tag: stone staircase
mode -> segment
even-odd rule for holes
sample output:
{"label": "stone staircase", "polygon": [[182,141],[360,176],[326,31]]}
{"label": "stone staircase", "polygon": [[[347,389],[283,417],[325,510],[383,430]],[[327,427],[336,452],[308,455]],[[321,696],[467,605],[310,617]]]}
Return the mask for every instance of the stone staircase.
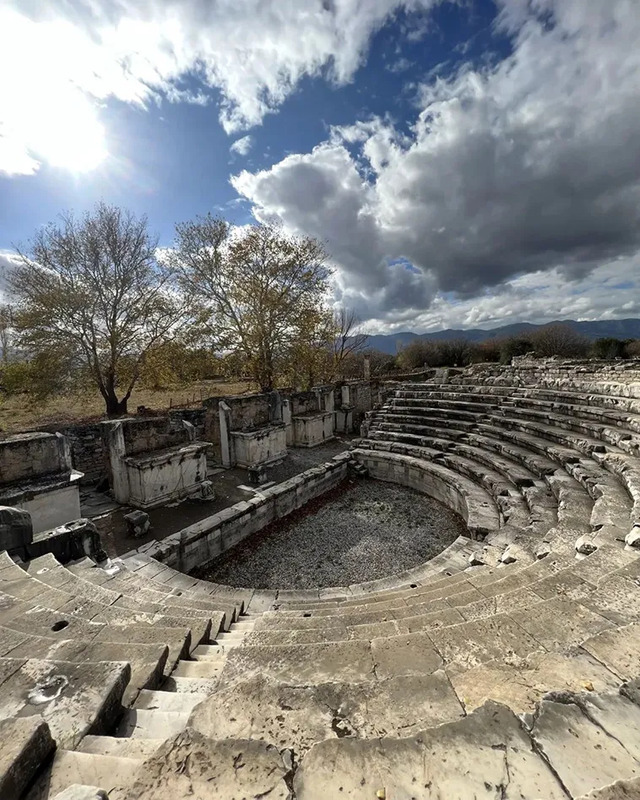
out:
{"label": "stone staircase", "polygon": [[128,786],[138,773],[146,760],[152,757],[165,741],[183,732],[195,707],[215,693],[228,652],[242,643],[246,635],[253,629],[254,621],[249,617],[241,617],[226,631],[219,633],[214,643],[197,645],[191,652],[189,659],[180,659],[171,673],[156,689],[141,689],[131,707],[125,709],[114,730],[113,735],[86,735],[75,749],[58,748],[49,767],[39,778],[29,794],[29,800],[38,800],[53,797],[72,786],[82,785],[97,786],[107,789],[111,800],[124,800],[129,797]]}

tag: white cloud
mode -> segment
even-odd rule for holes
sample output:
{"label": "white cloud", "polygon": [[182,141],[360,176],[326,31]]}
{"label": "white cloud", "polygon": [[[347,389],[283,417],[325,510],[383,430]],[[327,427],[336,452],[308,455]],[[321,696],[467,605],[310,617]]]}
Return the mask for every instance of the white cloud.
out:
{"label": "white cloud", "polygon": [[19,262],[18,256],[13,252],[4,250],[0,250],[0,303],[4,302],[8,299],[9,291],[8,276],[11,269],[16,266]]}
{"label": "white cloud", "polygon": [[246,135],[240,138],[233,142],[230,148],[230,152],[243,156],[247,155],[253,145],[254,141],[252,135]]}
{"label": "white cloud", "polygon": [[489,329],[516,322],[525,321],[544,323],[559,319],[592,320],[614,319],[640,316],[640,280],[633,279],[640,274],[640,255],[614,260],[596,268],[587,276],[573,280],[560,270],[538,271],[514,278],[475,297],[453,302],[451,298],[438,292],[428,309],[421,311],[409,310],[402,314],[385,314],[376,322],[375,332],[388,333],[409,329],[419,332],[437,331],[446,328],[482,328]]}
{"label": "white cloud", "polygon": [[[220,121],[229,134],[260,123],[265,114],[275,111],[305,76],[323,76],[338,85],[348,83],[364,60],[371,37],[398,8],[424,13],[440,0],[270,0],[121,0],[93,0],[89,3],[26,3],[22,0],[5,0],[0,9],[0,133],[0,172],[31,174],[46,156],[50,138],[46,126],[58,125],[57,141],[61,144],[75,137],[77,119],[83,121],[84,133],[70,148],[73,152],[101,138],[96,103],[111,97],[141,106],[165,97],[171,101],[206,103],[208,87],[221,90]],[[185,86],[186,78],[199,80],[203,88],[194,91]]]}
{"label": "white cloud", "polygon": [[[479,324],[480,319],[507,319],[511,303],[519,318],[554,308],[551,317],[612,314],[633,298],[614,292],[606,303],[595,277],[600,266],[623,256],[617,269],[630,271],[640,263],[631,259],[640,249],[640,115],[638,111],[640,17],[635,0],[616,0],[596,5],[579,0],[501,0],[500,24],[514,36],[514,54],[495,66],[476,69],[469,63],[449,79],[436,78],[422,89],[422,108],[409,139],[399,134],[389,120],[370,120],[331,130],[330,139],[309,153],[292,155],[265,171],[235,175],[231,182],[253,205],[257,218],[279,221],[295,232],[315,235],[327,242],[337,264],[336,293],[382,327],[400,318],[404,327],[431,326],[433,308],[457,318],[464,311],[467,325]],[[524,282],[529,275],[553,276],[554,288],[548,295],[537,285],[534,292],[544,303],[522,297]],[[573,281],[580,281],[581,294],[572,294]],[[404,258],[415,268],[389,263]]]}

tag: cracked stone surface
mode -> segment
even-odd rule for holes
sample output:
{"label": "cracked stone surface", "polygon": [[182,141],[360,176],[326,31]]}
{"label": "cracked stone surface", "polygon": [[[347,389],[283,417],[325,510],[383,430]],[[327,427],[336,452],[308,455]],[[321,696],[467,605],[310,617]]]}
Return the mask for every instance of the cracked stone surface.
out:
{"label": "cracked stone surface", "polygon": [[549,700],[542,700],[532,730],[532,737],[539,749],[543,752],[563,784],[574,798],[597,789],[602,788],[618,780],[628,780],[640,777],[640,764],[626,748],[603,728],[593,723],[575,703],[561,703]]}
{"label": "cracked stone surface", "polygon": [[371,739],[383,736],[406,736],[421,730],[426,726],[434,726],[461,718],[464,712],[444,672],[438,671],[432,675],[396,677],[377,682],[355,684],[334,682],[310,686],[288,686],[257,676],[228,688],[222,688],[194,709],[189,722],[190,726],[208,736],[236,738],[260,738],[299,753],[306,751],[314,744],[323,740],[350,736]]}
{"label": "cracked stone surface", "polygon": [[553,773],[532,748],[530,741],[516,716],[507,708],[495,703],[489,703],[458,722],[449,723],[408,738],[368,740],[347,739],[329,740],[314,746],[306,755],[296,773],[294,783],[297,800],[323,800],[327,798],[376,798],[378,792],[385,791],[388,798],[418,798],[426,800],[501,800],[521,798],[543,798],[547,800],[566,800],[566,795]]}
{"label": "cracked stone surface", "polygon": [[525,659],[515,660],[513,664],[505,664],[498,661],[490,662],[468,671],[450,675],[452,683],[468,712],[480,706],[490,698],[506,704],[517,713],[531,711],[551,686],[558,690],[579,692],[591,685],[596,692],[616,690],[619,682],[614,675],[595,659],[586,654],[578,653],[569,658],[555,653],[535,653]]}
{"label": "cracked stone surface", "polygon": [[286,684],[302,686],[333,681],[358,681],[374,679],[374,667],[369,642],[363,641],[340,642],[282,646],[257,646],[233,648],[229,654],[221,678],[221,685],[232,685],[245,680],[253,675],[262,675]]}

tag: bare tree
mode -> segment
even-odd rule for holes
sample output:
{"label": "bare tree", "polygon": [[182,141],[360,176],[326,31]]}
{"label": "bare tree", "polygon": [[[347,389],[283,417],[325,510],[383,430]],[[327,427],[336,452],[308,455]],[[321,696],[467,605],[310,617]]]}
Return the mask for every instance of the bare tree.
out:
{"label": "bare tree", "polygon": [[342,307],[334,312],[334,318],[333,365],[334,378],[342,376],[344,363],[350,356],[363,350],[369,337],[361,331],[361,322],[354,310]]}
{"label": "bare tree", "polygon": [[316,326],[325,324],[325,301],[330,271],[325,265],[326,254],[321,243],[311,237],[291,237],[275,226],[261,225],[234,232],[225,221],[208,215],[177,226],[175,248],[168,257],[179,287],[190,296],[196,323],[209,337],[218,350],[240,356],[246,368],[263,390],[272,390],[278,373],[282,373],[285,363],[299,353],[301,343],[316,341]]}
{"label": "bare tree", "polygon": [[568,324],[558,323],[552,323],[532,332],[529,337],[537,356],[585,357],[589,348],[589,341]]}
{"label": "bare tree", "polygon": [[75,366],[78,375],[88,375],[104,398],[107,413],[111,416],[124,414],[147,353],[154,345],[173,338],[182,319],[181,298],[168,290],[167,277],[155,259],[157,241],[149,235],[146,217],[139,218],[119,208],[100,203],[78,220],[70,213],[62,215],[59,225],[52,223],[36,233],[26,253],[19,251],[20,263],[10,273],[10,285],[16,300],[14,320],[20,346],[33,356],[65,353],[65,363]]}

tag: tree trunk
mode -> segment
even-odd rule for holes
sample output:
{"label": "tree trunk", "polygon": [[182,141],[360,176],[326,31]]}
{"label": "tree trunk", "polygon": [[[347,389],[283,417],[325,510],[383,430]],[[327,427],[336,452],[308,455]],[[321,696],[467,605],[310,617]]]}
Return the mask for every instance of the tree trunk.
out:
{"label": "tree trunk", "polygon": [[118,417],[127,414],[127,407],[128,397],[119,401],[114,393],[105,398],[106,408],[106,412],[109,417]]}

